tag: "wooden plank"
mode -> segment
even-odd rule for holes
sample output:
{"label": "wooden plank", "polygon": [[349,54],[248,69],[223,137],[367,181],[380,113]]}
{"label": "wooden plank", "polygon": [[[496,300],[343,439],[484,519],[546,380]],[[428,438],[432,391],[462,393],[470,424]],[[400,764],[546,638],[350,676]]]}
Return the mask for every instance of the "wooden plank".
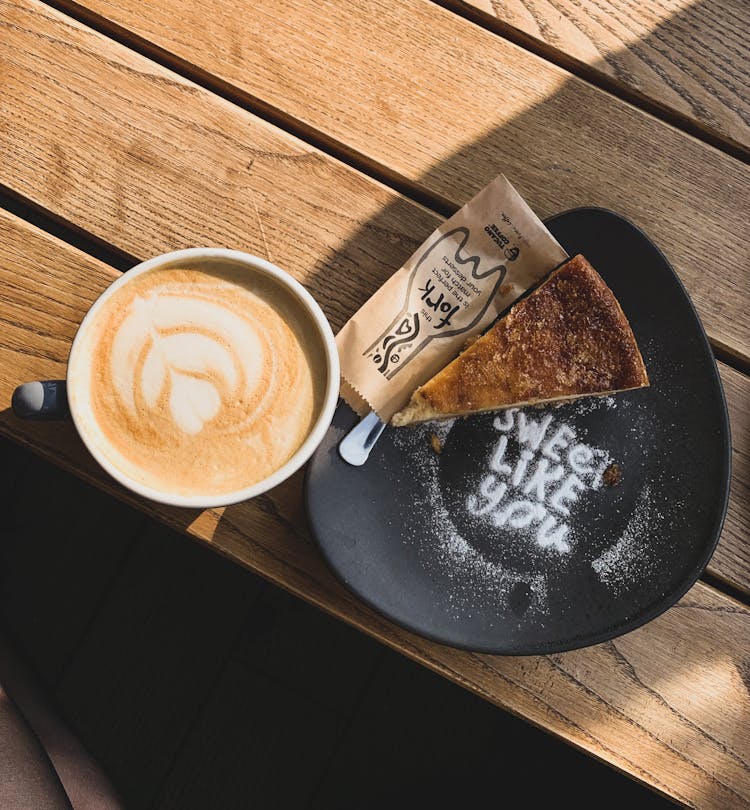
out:
{"label": "wooden plank", "polygon": [[[610,88],[691,128],[745,154],[750,147],[750,7],[741,0],[655,0],[647,5],[633,0],[601,0],[585,2],[574,0],[437,0],[442,4],[504,35],[548,59]],[[311,77],[310,67],[319,70],[320,49],[309,55],[316,61],[300,60],[312,27],[317,37],[325,22],[332,24],[333,41],[344,35],[355,41],[352,11],[368,18],[371,31],[392,10],[372,0],[351,11],[329,4],[301,2],[263,3],[239,2],[240,18],[232,14],[228,0],[212,0],[208,20],[196,8],[186,9],[175,0],[143,10],[137,0],[59,0],[60,5],[122,35],[137,37],[233,83],[264,100],[271,94],[295,93],[298,84],[286,73],[293,59],[304,69],[303,82]],[[345,33],[332,13],[342,16]],[[265,47],[251,47],[259,38]],[[280,65],[284,80],[278,80]],[[207,25],[209,37],[202,37]],[[275,80],[267,80],[273,70]]]}
{"label": "wooden plank", "polygon": [[[750,378],[723,364],[719,365],[729,412],[732,437],[732,460],[731,497],[733,503],[750,505],[750,406]],[[711,572],[733,585],[737,585],[746,592],[750,589],[750,507],[737,510],[732,509],[728,511],[722,536],[711,563]]]}
{"label": "wooden plank", "polygon": [[[322,304],[334,327],[340,327],[359,304],[403,261],[439,220],[431,213],[141,57],[38,4],[18,0],[10,6],[14,21],[5,71],[11,126],[0,132],[0,152],[8,151],[3,170],[18,191],[141,258],[164,250],[207,242],[244,248],[277,261],[304,282]],[[747,280],[742,261],[723,260],[711,253],[702,264],[715,258],[726,271],[722,279],[698,271],[712,304],[703,317],[714,319],[724,336],[749,318],[743,293]],[[738,225],[732,237],[738,249],[745,249],[739,235],[746,230],[741,209],[732,198],[731,208]],[[750,567],[725,573],[737,582],[750,583]],[[749,563],[744,552],[736,552],[739,562]],[[91,155],[107,155],[106,160],[92,160]],[[705,222],[704,216],[695,219],[695,228]],[[658,211],[659,222],[670,219]],[[174,142],[183,146],[175,155]]]}
{"label": "wooden plank", "polygon": [[128,807],[149,807],[182,741],[211,692],[250,609],[263,587],[263,582],[194,544],[188,544],[164,527],[151,522],[111,590],[55,692],[58,704],[89,750],[94,751]]}
{"label": "wooden plank", "polygon": [[[661,808],[671,804],[577,750],[500,711],[475,696],[278,589],[269,587],[252,609],[248,630],[241,643],[242,663],[233,655],[175,760],[153,807],[159,809],[282,807],[335,808],[353,806],[366,810],[391,806],[442,807],[470,805],[497,791],[499,761],[506,781],[525,785],[537,775],[540,760],[547,778],[532,791],[536,803],[575,797],[584,804],[600,795],[603,785],[616,790],[623,804]],[[278,768],[279,761],[299,763],[291,783]],[[571,771],[579,781],[570,784]]]}
{"label": "wooden plank", "polygon": [[[547,58],[651,108],[720,142],[746,152],[750,147],[750,7],[742,0],[657,0],[646,5],[635,0],[600,0],[580,3],[575,0],[441,0],[443,4]],[[237,85],[267,101],[269,94],[302,93],[302,87],[292,79],[290,65],[294,59],[304,71],[302,82],[312,79],[310,67],[318,71],[324,58],[320,48],[305,50],[305,41],[317,36],[331,23],[330,52],[343,35],[357,42],[355,17],[368,18],[368,32],[393,11],[381,2],[359,3],[356,9],[344,9],[340,5],[305,2],[255,3],[245,0],[233,7],[225,0],[212,0],[207,17],[175,0],[145,9],[135,0],[61,0],[60,5],[79,13],[95,14],[106,27],[116,26]],[[337,63],[338,76],[350,74],[342,71],[343,59],[352,56],[350,48],[342,52]],[[343,30],[332,14],[343,17]],[[251,47],[259,39],[263,46]]]}
{"label": "wooden plank", "polygon": [[[112,269],[7,214],[0,214],[0,287],[4,295],[0,328],[0,432],[30,447],[167,524],[200,539],[229,558],[257,572],[489,700],[545,728],[667,794],[699,807],[723,807],[750,798],[750,700],[744,680],[750,652],[750,609],[699,583],[677,606],[644,627],[614,642],[559,656],[515,659],[469,654],[426,641],[399,628],[367,609],[335,580],[312,545],[304,525],[301,474],[256,500],[219,510],[200,512],[163,507],[134,498],[101,473],[82,447],[71,425],[19,422],[7,411],[12,388],[23,378],[61,376],[75,325],[89,303],[117,274]],[[733,496],[731,512],[748,508]],[[111,673],[100,672],[101,690]]]}
{"label": "wooden plank", "polygon": [[600,0],[581,3],[574,0],[450,0],[450,5],[462,13],[475,12],[474,17],[561,64],[582,70],[583,74],[634,95],[635,99],[653,103],[668,114],[677,114],[678,124],[685,120],[698,124],[701,131],[746,152],[750,146],[750,77],[750,7],[742,0],[659,0],[646,4],[633,0]]}
{"label": "wooden plank", "polygon": [[[463,202],[503,170],[542,217],[580,205],[600,205],[620,212],[642,227],[663,249],[684,280],[715,344],[747,360],[750,349],[750,314],[743,303],[748,291],[747,210],[740,203],[750,182],[750,168],[528,52],[424,0],[348,2],[302,0],[214,0],[191,7],[173,0],[145,7],[133,0],[86,0],[85,7],[112,17],[119,29],[131,29],[201,76],[215,75],[221,87],[307,133],[312,130],[371,169],[451,207]],[[351,195],[352,175],[324,159],[317,159],[315,178],[298,163],[276,163],[275,185],[262,176],[263,147],[258,148],[250,177],[244,157],[259,137],[267,144],[269,130],[155,66],[70,25],[62,31],[54,14],[24,3],[14,7],[14,35],[7,38],[9,130],[5,145],[7,185],[131,252],[134,232],[141,245],[162,249],[165,242],[148,239],[160,225],[169,244],[207,238],[235,242],[238,219],[254,229],[254,203],[259,206],[275,257],[295,271],[300,265],[277,242],[287,219],[307,234],[312,203],[321,198],[321,185],[347,201],[349,244],[341,240],[337,211],[328,200],[314,209],[314,221],[326,227],[339,259],[371,224],[361,215],[376,191]],[[220,158],[209,132],[195,133],[215,119],[222,122]],[[65,167],[83,169],[87,187],[66,182]],[[195,198],[209,198],[218,207],[209,224]],[[277,138],[271,154],[297,152],[299,148]],[[109,96],[110,87],[137,103],[117,104]],[[171,190],[177,182],[183,188],[178,215]],[[57,38],[76,41],[75,58]],[[104,152],[109,160],[94,165],[88,155]],[[136,134],[147,155],[130,146]],[[40,29],[45,29],[43,55],[38,54]],[[386,210],[375,226],[393,221]],[[232,176],[228,185],[215,165]],[[300,193],[290,200],[287,184]],[[172,142],[185,145],[175,156]]]}
{"label": "wooden plank", "polygon": [[[379,286],[437,224],[435,215],[224,101],[33,0],[0,0],[0,183],[132,255],[143,256],[205,243],[242,249],[269,258],[303,280],[324,307],[334,327],[341,327],[357,306]],[[31,49],[22,57],[18,48]]]}

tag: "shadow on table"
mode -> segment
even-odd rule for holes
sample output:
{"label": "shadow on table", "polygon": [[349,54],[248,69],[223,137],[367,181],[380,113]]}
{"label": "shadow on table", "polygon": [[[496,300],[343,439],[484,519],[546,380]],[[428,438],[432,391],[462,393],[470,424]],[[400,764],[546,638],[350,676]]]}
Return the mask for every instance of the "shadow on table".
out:
{"label": "shadow on table", "polygon": [[[449,199],[463,203],[499,173],[504,173],[541,217],[584,204],[613,208],[644,228],[662,247],[690,237],[690,213],[699,216],[710,207],[711,199],[684,200],[678,191],[694,185],[694,167],[678,153],[665,155],[675,181],[670,187],[675,197],[668,203],[687,212],[684,218],[660,216],[668,188],[652,195],[651,159],[661,146],[648,140],[638,123],[646,114],[612,98],[623,113],[612,120],[595,101],[601,92],[577,79],[566,79],[546,100],[534,105],[430,167],[418,180],[434,199],[439,216],[399,197],[384,207],[318,262],[306,285],[322,304],[336,332],[355,310],[355,302],[341,297],[341,283],[360,297],[356,305],[361,305],[411,254],[442,219],[458,207]],[[696,3],[661,23],[646,37],[605,60],[617,75],[628,81],[633,53],[667,84],[695,116],[713,123],[712,112],[699,85],[705,56],[701,32],[716,22],[708,3]],[[741,680],[741,675],[719,650],[705,646],[682,658],[663,648],[670,633],[646,627],[634,632],[653,637],[654,655],[662,670],[654,673],[650,662],[641,660],[647,685],[640,681],[636,669],[619,684],[619,709],[633,718],[647,711],[647,701],[668,702],[675,684],[687,680],[683,670],[720,670],[720,680]],[[679,737],[680,727],[695,726],[718,747],[741,752],[745,727],[750,719],[750,702],[742,700],[732,721],[717,726],[714,721],[721,711],[713,699],[696,708],[695,716],[678,720],[673,731]],[[295,515],[287,515],[300,539],[305,535],[297,478],[282,495],[272,492],[255,505],[245,504],[226,508],[216,531],[222,531],[221,523],[247,524],[248,510],[284,510],[291,493]],[[748,124],[750,120],[734,101],[743,87],[743,65],[727,61],[720,69],[724,100]],[[684,52],[687,44],[695,49],[696,61],[668,66],[685,74],[680,91],[662,67],[668,47]],[[573,652],[558,657],[564,667],[582,665],[587,653]],[[585,142],[587,149],[573,155],[560,144]],[[503,104],[503,91],[498,86],[498,107]],[[716,796],[723,796],[723,785],[717,782]],[[640,190],[638,202],[634,202],[633,187]],[[473,92],[467,77],[466,94]],[[612,642],[599,647],[616,649]],[[451,122],[435,123],[450,128]],[[629,649],[628,635],[622,646]]]}
{"label": "shadow on table", "polygon": [[[434,197],[443,199],[439,216],[403,198],[395,198],[317,262],[306,285],[324,307],[335,331],[342,327],[357,306],[365,301],[457,205],[447,200],[464,202],[500,172],[505,173],[541,217],[581,204],[613,207],[649,231],[659,244],[670,226],[689,237],[691,222],[670,223],[659,211],[666,189],[651,197],[650,154],[660,146],[644,139],[637,125],[644,113],[613,100],[624,112],[613,123],[595,101],[600,92],[577,79],[563,79],[554,94],[498,127],[489,126],[485,135],[432,165],[418,180]],[[224,547],[248,542],[241,535],[258,536],[261,552],[286,557],[290,552],[289,540],[307,544],[301,496],[302,474],[257,500],[211,512],[148,508],[176,528],[199,532],[209,538],[221,535]],[[633,51],[669,83],[659,64],[671,42],[684,51],[686,39],[703,59],[701,33],[712,19],[709,3],[697,3],[658,25],[645,39],[606,59],[618,75],[627,78]],[[678,680],[686,665],[700,670],[714,665],[711,656],[722,657],[718,650],[705,649],[698,658],[670,658],[667,650],[658,650],[660,660],[672,660],[646,689],[635,673],[621,684],[620,709],[627,715],[638,713],[633,709],[647,699],[663,700],[658,689]],[[89,477],[92,461],[75,445],[74,426],[28,425],[28,434],[58,431],[70,432],[70,463]],[[731,749],[739,729],[748,726],[750,712],[745,704],[722,729],[710,729],[719,746]],[[742,85],[742,65],[727,63],[720,68],[729,106]],[[701,97],[683,89],[680,94],[696,115],[711,120],[711,112]],[[685,184],[694,168],[671,154],[674,172]],[[680,66],[689,88],[699,81],[701,70],[686,62]],[[588,149],[573,155],[560,147],[562,143],[584,142]],[[700,215],[702,199],[692,202],[674,198],[675,208],[693,204],[696,215]],[[107,488],[130,503],[137,500],[107,480]],[[635,187],[643,192],[637,210],[627,190]],[[574,665],[584,654],[577,652],[558,657]],[[688,725],[700,724],[702,734],[706,715],[683,721]],[[498,109],[503,105],[503,87],[497,86]],[[615,130],[625,122],[634,125],[626,132]],[[468,76],[464,90],[469,96],[473,90]],[[655,633],[654,644],[666,637]],[[14,419],[5,411],[1,420]],[[649,634],[648,627],[635,632]],[[435,124],[450,127],[450,121]],[[50,435],[49,447],[57,441]],[[348,292],[342,299],[342,285]]]}
{"label": "shadow on table", "polygon": [[[436,223],[468,199],[502,171],[541,217],[584,205],[611,207],[644,229],[664,251],[691,244],[695,219],[710,223],[723,233],[737,224],[737,240],[744,227],[740,217],[733,223],[722,222],[712,208],[714,188],[703,188],[696,179],[696,167],[688,157],[649,138],[641,123],[650,116],[612,97],[606,108],[596,102],[606,94],[577,78],[562,79],[553,94],[494,128],[488,120],[486,133],[428,168],[417,180],[440,209],[438,218],[402,199],[396,199],[352,232],[350,237],[318,262],[306,283],[323,305],[335,331],[352,315],[354,303],[362,304],[432,231]],[[711,90],[722,94],[725,110],[732,110],[750,126],[750,117],[736,100],[745,86],[742,60],[727,60],[720,69],[705,61],[701,33],[713,21],[708,3],[696,3],[659,24],[647,37],[606,58],[609,66],[627,82],[634,53],[665,85],[664,91],[699,118],[712,122],[715,118],[700,79],[702,71],[713,69],[720,79]],[[695,63],[668,64],[665,48],[695,49]],[[712,301],[710,282],[694,274],[693,289]],[[654,163],[662,168],[660,183],[666,175],[669,185],[656,185],[651,167]],[[586,149],[572,152],[562,144],[585,143]],[[685,79],[679,92],[673,79],[678,69]],[[465,108],[470,108],[471,82],[467,75]],[[497,89],[498,110],[504,105],[502,84]],[[450,130],[452,121],[435,121],[435,125]],[[348,298],[342,302],[341,285],[345,286]],[[714,184],[719,187],[731,178],[721,178]],[[464,99],[456,98],[458,111]]]}

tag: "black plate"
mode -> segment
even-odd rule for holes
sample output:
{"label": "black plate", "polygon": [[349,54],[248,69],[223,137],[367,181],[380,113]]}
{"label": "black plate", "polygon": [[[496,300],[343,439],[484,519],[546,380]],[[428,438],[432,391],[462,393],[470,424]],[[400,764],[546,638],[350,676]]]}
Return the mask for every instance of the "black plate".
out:
{"label": "black plate", "polygon": [[[727,411],[720,379],[705,333],[686,292],[663,255],[640,230],[616,214],[597,208],[582,208],[553,217],[546,224],[569,253],[584,253],[616,294],[633,328],[651,378],[651,387],[605,399],[586,399],[557,408],[528,408],[511,416],[507,414],[475,416],[452,424],[386,430],[363,468],[350,467],[339,458],[336,445],[357,420],[347,405],[341,402],[328,433],[309,465],[306,483],[307,510],[312,531],[332,569],[352,591],[391,620],[431,639],[467,649],[504,654],[541,654],[576,648],[615,637],[657,616],[679,599],[699,577],[716,546],[727,506],[731,453]],[[554,444],[546,452],[561,459],[561,479],[523,492],[541,459],[548,458],[548,475],[556,475],[559,467],[543,450],[563,423],[576,434],[565,450]],[[519,462],[519,423],[552,418],[546,434],[534,452],[534,438],[524,434],[528,469],[515,489],[511,483]],[[512,473],[490,471],[492,457],[503,434],[508,436],[502,463],[509,462]],[[597,475],[614,461],[623,473],[618,485],[606,485]],[[480,488],[491,495],[503,481],[507,492],[492,510],[472,515],[491,504]],[[574,473],[582,484],[569,483],[579,500],[553,495]],[[429,444],[433,432],[444,441],[439,456]],[[574,443],[588,446],[571,453]]]}

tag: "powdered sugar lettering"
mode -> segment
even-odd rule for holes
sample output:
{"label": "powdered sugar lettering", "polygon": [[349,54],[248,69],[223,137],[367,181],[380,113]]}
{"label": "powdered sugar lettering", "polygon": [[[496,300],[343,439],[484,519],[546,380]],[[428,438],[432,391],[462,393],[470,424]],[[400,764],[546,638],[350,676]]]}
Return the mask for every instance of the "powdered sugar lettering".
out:
{"label": "powdered sugar lettering", "polygon": [[602,474],[610,462],[609,454],[579,441],[574,430],[565,423],[556,424],[552,414],[548,413],[537,421],[517,409],[510,409],[494,419],[493,426],[500,435],[489,456],[487,470],[478,485],[478,490],[467,497],[466,507],[470,514],[483,517],[498,526],[530,531],[537,546],[564,554],[571,550],[570,522],[578,502],[587,491],[600,489],[602,482]]}

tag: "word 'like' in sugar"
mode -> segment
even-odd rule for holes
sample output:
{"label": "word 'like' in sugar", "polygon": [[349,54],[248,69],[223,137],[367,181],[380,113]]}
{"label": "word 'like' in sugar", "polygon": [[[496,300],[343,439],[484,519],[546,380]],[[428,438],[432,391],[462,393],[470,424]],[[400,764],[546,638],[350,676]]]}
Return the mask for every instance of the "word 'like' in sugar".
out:
{"label": "word 'like' in sugar", "polygon": [[[565,423],[554,425],[553,414],[547,414],[539,422],[528,418],[524,411],[511,409],[494,419],[493,425],[500,435],[489,457],[489,469],[479,483],[479,492],[468,495],[466,507],[471,515],[488,517],[497,526],[532,531],[537,546],[565,553],[570,550],[570,518],[582,494],[601,487],[603,473],[610,461],[608,453],[578,441],[574,430]],[[514,455],[509,450],[509,445],[517,451]]]}

